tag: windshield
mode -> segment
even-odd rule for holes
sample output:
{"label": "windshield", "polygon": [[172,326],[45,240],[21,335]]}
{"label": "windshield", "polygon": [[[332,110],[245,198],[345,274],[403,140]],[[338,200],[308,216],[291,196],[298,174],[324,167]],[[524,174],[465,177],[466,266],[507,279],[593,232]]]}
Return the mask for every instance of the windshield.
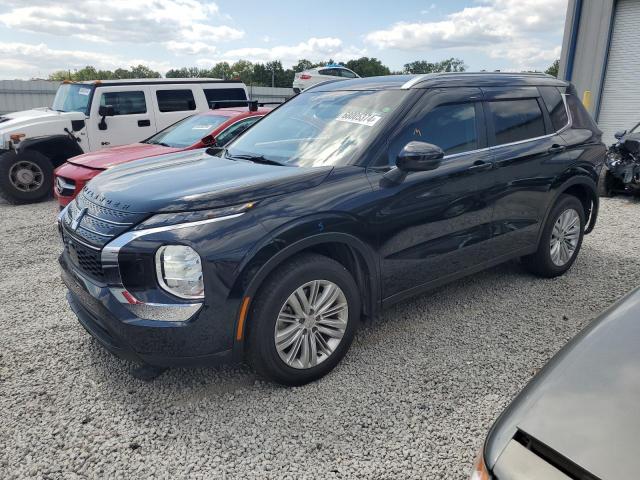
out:
{"label": "windshield", "polygon": [[155,144],[177,148],[183,148],[194,144],[210,133],[217,127],[231,118],[227,116],[217,115],[195,115],[186,118],[166,128],[145,141],[144,143]]}
{"label": "windshield", "polygon": [[51,109],[63,112],[75,111],[84,113],[86,115],[90,114],[88,110],[91,93],[94,87],[92,85],[80,84],[62,84],[58,89]]}
{"label": "windshield", "polygon": [[385,91],[356,91],[314,92],[302,93],[265,117],[230,145],[228,152],[229,157],[254,157],[273,162],[305,167],[349,164],[355,154],[374,137],[389,116],[400,104],[407,94],[405,90],[389,90]]}

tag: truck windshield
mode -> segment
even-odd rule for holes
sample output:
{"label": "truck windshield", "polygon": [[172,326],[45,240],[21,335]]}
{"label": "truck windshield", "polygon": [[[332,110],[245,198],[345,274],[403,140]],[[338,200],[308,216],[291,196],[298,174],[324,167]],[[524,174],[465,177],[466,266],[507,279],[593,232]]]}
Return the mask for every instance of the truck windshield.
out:
{"label": "truck windshield", "polygon": [[144,141],[144,143],[160,145],[177,148],[183,148],[194,144],[210,133],[217,127],[232,117],[217,115],[195,115],[186,118],[166,128],[155,135]]}
{"label": "truck windshield", "polygon": [[234,158],[257,159],[286,165],[308,167],[332,165],[348,165],[353,158],[380,130],[395,109],[400,105],[407,94],[407,90],[387,90],[385,91],[343,91],[302,93],[265,117],[230,145],[227,152],[227,157]]}
{"label": "truck windshield", "polygon": [[75,111],[85,113],[85,115],[89,115],[89,101],[94,87],[92,85],[80,84],[62,84],[58,89],[51,109],[63,112]]}

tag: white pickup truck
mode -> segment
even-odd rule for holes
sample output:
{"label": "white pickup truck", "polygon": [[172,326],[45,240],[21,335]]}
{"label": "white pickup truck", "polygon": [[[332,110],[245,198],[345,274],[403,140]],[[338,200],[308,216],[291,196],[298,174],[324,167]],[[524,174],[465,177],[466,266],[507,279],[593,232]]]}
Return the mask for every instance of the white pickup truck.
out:
{"label": "white pickup truck", "polygon": [[247,95],[246,86],[239,81],[198,78],[200,79],[169,79],[113,80],[82,82],[66,82],[60,85],[52,106],[7,114],[0,116],[0,196],[13,204],[36,202],[48,197],[53,191],[53,170],[71,157],[94,150],[142,141],[168,126],[190,115],[207,110],[215,101],[246,100],[241,105],[246,105]]}

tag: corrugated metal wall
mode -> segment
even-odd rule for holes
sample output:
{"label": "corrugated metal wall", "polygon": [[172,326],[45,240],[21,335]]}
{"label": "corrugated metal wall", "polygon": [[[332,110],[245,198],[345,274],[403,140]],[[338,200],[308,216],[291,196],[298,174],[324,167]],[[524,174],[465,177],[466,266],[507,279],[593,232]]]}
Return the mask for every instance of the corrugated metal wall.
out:
{"label": "corrugated metal wall", "polygon": [[[51,106],[58,86],[60,82],[54,82],[42,80],[25,81],[21,80],[0,80],[0,114],[41,107]],[[285,100],[294,95],[292,88],[251,87],[247,87],[250,97],[255,100],[267,102],[274,101],[280,102]]]}
{"label": "corrugated metal wall", "polygon": [[21,80],[0,80],[0,114],[5,113],[24,110],[39,107],[51,106],[59,83],[42,80],[25,81]]}

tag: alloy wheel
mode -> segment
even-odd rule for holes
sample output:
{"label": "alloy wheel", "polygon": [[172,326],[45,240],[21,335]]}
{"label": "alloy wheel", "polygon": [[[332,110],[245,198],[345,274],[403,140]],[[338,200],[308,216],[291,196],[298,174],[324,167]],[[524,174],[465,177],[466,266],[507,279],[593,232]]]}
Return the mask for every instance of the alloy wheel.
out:
{"label": "alloy wheel", "polygon": [[35,163],[30,161],[22,160],[12,165],[9,171],[9,179],[12,185],[18,190],[25,192],[29,192],[34,191],[41,187],[43,182],[44,174],[41,168]]}
{"label": "alloy wheel", "polygon": [[577,211],[571,208],[562,212],[555,223],[551,234],[550,247],[550,254],[552,262],[559,267],[566,265],[573,257],[577,248],[580,237],[580,217]]}
{"label": "alloy wheel", "polygon": [[321,363],[331,356],[340,343],[345,333],[348,322],[348,303],[345,295],[339,286],[332,282],[325,280],[314,280],[299,287],[287,298],[278,315],[275,327],[274,338],[276,349],[281,359],[290,367],[298,369],[306,369],[311,368]]}

